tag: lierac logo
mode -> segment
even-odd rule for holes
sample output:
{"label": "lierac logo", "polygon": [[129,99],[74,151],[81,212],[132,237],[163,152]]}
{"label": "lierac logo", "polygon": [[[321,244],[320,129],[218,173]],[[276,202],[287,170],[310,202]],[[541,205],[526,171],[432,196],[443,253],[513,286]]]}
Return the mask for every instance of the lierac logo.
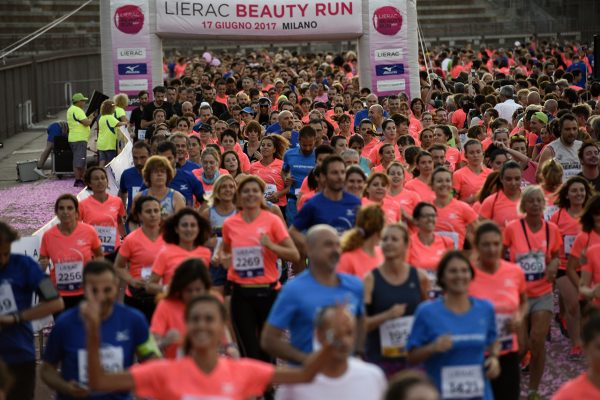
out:
{"label": "lierac logo", "polygon": [[114,23],[116,28],[120,31],[127,34],[137,34],[142,28],[144,24],[144,14],[139,6],[131,5],[126,5],[121,7],[117,8],[114,15]]}

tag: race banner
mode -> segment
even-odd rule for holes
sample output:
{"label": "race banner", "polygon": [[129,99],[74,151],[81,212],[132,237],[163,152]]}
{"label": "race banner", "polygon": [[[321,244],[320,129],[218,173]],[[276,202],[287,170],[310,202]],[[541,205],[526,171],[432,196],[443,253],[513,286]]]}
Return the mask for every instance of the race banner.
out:
{"label": "race banner", "polygon": [[110,0],[111,27],[110,32],[112,44],[111,48],[112,68],[114,79],[114,93],[126,93],[130,99],[130,109],[137,105],[137,95],[140,90],[148,90],[151,94],[152,82],[152,52],[150,36],[150,16],[148,0]]}
{"label": "race banner", "polygon": [[157,27],[156,34],[161,35],[210,36],[216,38],[236,38],[248,39],[269,37],[271,40],[304,37],[302,38],[329,39],[356,38],[362,34],[362,0],[337,1],[333,0],[306,0],[302,1],[276,0],[202,0],[190,1],[168,0],[156,0]]}
{"label": "race banner", "polygon": [[418,68],[417,59],[410,63],[409,29],[416,29],[416,24],[410,24],[407,9],[407,0],[394,1],[384,0],[370,0],[369,5],[369,51],[371,83],[371,90],[381,97],[394,94],[406,93],[410,99],[420,94],[412,93],[409,83],[411,73],[419,72],[412,70]]}

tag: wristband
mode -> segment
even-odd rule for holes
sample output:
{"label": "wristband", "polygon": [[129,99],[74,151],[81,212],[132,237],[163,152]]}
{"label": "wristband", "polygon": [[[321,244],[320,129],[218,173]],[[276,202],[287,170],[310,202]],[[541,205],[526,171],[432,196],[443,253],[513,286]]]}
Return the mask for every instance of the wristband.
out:
{"label": "wristband", "polygon": [[11,314],[12,315],[14,319],[14,323],[15,325],[20,324],[22,319],[20,313],[18,312],[16,312]]}

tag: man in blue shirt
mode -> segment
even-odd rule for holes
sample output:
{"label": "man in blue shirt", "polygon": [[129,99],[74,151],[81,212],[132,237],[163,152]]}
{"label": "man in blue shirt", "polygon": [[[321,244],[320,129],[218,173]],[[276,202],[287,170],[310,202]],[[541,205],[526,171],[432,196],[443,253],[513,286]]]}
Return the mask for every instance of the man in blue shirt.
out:
{"label": "man in blue shirt", "polygon": [[198,164],[188,160],[188,153],[190,145],[189,138],[183,133],[178,132],[170,137],[170,141],[175,144],[176,150],[176,165],[177,169],[181,169],[191,173],[193,170],[201,168]]}
{"label": "man in blue shirt", "polygon": [[327,224],[334,228],[340,235],[354,226],[357,211],[361,204],[360,199],[353,195],[343,191],[345,178],[345,165],[342,158],[336,155],[331,155],[324,160],[321,165],[321,176],[325,181],[325,186],[322,192],[317,194],[307,201],[296,217],[290,229],[290,235],[294,240],[299,250],[305,254],[306,249],[304,232],[313,226],[319,224]]}
{"label": "man in blue shirt", "polygon": [[316,138],[316,132],[311,126],[304,126],[299,133],[299,147],[293,148],[289,150],[284,154],[283,161],[283,177],[287,184],[291,182],[290,192],[287,195],[288,203],[286,207],[286,219],[288,224],[292,224],[297,213],[296,201],[302,182],[315,165],[315,157],[314,150]]}
{"label": "man in blue shirt", "polygon": [[[278,296],[273,306],[261,335],[261,347],[273,357],[278,357],[300,365],[315,350],[314,324],[316,316],[321,309],[338,304],[345,304],[351,313],[357,317],[357,334],[356,349],[361,352],[364,341],[364,317],[363,284],[356,276],[335,272],[341,253],[340,240],[336,230],[328,225],[316,225],[310,229],[307,235],[307,245],[310,268],[285,285]],[[291,340],[286,340],[285,330],[290,330]]]}
{"label": "man in blue shirt", "polygon": [[298,146],[299,132],[293,129],[294,122],[293,115],[290,111],[285,110],[281,111],[278,117],[278,123],[272,125],[266,130],[266,134],[281,134],[284,132],[289,131],[291,132],[290,143],[290,147],[294,148]]}
{"label": "man in blue shirt", "polygon": [[[7,395],[7,400],[32,400],[34,396],[36,364],[33,329],[30,321],[48,316],[63,309],[65,304],[49,278],[42,270],[38,263],[28,256],[11,253],[11,244],[18,239],[18,233],[5,222],[0,221],[0,360],[6,364],[10,373],[15,380],[10,391]],[[34,292],[38,294],[40,302],[35,306],[31,306]]]}
{"label": "man in blue shirt", "polygon": [[566,70],[566,72],[572,72],[575,70],[581,71],[580,79],[573,84],[584,89],[586,85],[587,71],[587,67],[585,63],[581,60],[578,54],[574,54],[572,58],[572,63]]}
{"label": "man in blue shirt", "polygon": [[140,190],[144,183],[142,175],[142,171],[148,158],[151,156],[151,147],[144,141],[138,141],[133,145],[132,152],[134,166],[125,170],[122,174],[120,180],[120,184],[119,195],[126,206],[127,213],[130,214],[135,196]]}
{"label": "man in blue shirt", "polygon": [[176,148],[174,143],[167,141],[159,144],[157,149],[158,155],[166,157],[176,171],[176,173],[172,181],[170,182],[169,187],[181,193],[186,200],[186,205],[190,207],[194,207],[194,199],[201,204],[204,202],[204,190],[202,184],[192,173],[176,167]]}
{"label": "man in blue shirt", "polygon": [[[152,358],[160,357],[160,353],[149,330],[149,327],[143,314],[137,310],[116,302],[118,291],[118,279],[112,264],[105,261],[90,261],[84,269],[83,276],[84,289],[87,299],[98,303],[100,307],[102,345],[101,351],[101,361],[105,370],[111,372],[123,371],[131,366],[135,359],[142,361]],[[78,306],[68,310],[59,317],[48,339],[41,370],[42,379],[50,387],[56,391],[58,400],[64,400],[82,397],[87,397],[96,400],[127,400],[132,399],[131,393],[91,393],[87,386],[87,359],[85,327]]]}

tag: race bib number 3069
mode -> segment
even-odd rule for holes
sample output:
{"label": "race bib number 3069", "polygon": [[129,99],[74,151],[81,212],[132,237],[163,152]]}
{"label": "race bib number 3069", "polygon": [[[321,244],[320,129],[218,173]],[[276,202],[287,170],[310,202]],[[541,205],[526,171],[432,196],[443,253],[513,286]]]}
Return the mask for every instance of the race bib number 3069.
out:
{"label": "race bib number 3069", "polygon": [[5,315],[17,312],[17,307],[12,287],[8,282],[3,282],[5,283],[0,284],[0,315]]}

